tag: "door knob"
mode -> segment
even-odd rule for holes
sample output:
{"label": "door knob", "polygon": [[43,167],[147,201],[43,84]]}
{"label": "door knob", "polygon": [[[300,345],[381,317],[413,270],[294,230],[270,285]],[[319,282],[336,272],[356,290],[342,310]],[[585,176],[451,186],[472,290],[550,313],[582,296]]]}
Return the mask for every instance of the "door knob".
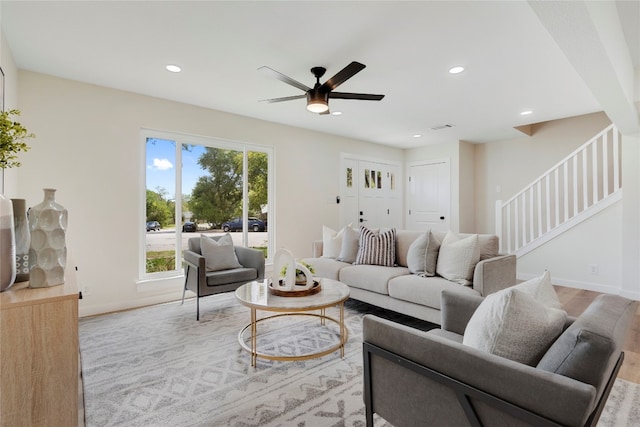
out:
{"label": "door knob", "polygon": [[445,220],[445,218],[446,217],[442,216],[441,215],[440,220]]}

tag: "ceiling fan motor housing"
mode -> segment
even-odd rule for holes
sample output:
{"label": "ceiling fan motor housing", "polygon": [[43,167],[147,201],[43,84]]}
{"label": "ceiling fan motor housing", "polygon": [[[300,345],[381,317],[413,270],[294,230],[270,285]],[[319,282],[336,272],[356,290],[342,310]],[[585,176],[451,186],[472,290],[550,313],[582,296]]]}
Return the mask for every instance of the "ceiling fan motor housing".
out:
{"label": "ceiling fan motor housing", "polygon": [[306,92],[307,102],[307,109],[312,112],[322,113],[328,110],[328,105],[329,93],[321,90],[317,87]]}

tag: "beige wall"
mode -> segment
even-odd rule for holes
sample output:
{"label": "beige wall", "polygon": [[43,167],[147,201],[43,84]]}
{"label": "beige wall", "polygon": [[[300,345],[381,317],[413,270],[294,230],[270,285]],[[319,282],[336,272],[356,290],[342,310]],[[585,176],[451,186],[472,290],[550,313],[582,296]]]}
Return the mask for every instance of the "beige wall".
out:
{"label": "beige wall", "polygon": [[[3,33],[0,29],[0,63],[5,77],[4,82],[4,95],[5,109],[17,108],[18,99],[17,80],[17,69]],[[4,170],[4,174],[0,173],[0,188],[2,188],[2,182],[4,177],[4,193],[8,195],[15,193],[17,182],[17,168],[13,168]],[[1,12],[1,1],[0,3],[0,14]]]}
{"label": "beige wall", "polygon": [[471,233],[476,233],[476,207],[475,184],[476,175],[475,164],[475,144],[461,141],[459,144],[460,162],[459,179],[460,188],[459,189],[459,222],[460,232]]}
{"label": "beige wall", "polygon": [[142,184],[144,169],[143,149],[140,134],[141,127],[247,142],[273,147],[275,155],[276,220],[275,225],[275,248],[286,247],[300,257],[311,255],[311,240],[321,238],[321,224],[337,228],[339,224],[339,205],[330,202],[339,192],[338,172],[341,151],[402,163],[403,151],[390,147],[303,130],[202,108],[25,71],[19,71],[19,104],[26,127],[37,135],[31,150],[22,156],[23,165],[18,171],[16,195],[26,199],[29,207],[41,201],[43,187],[58,188],[57,200],[69,210],[68,245],[78,267],[78,276],[82,286],[90,286],[91,292],[81,302],[81,313],[87,314],[158,302],[180,296],[182,283],[179,278],[163,282],[163,291],[141,292],[137,287],[139,254],[143,236],[139,226],[143,221]]}

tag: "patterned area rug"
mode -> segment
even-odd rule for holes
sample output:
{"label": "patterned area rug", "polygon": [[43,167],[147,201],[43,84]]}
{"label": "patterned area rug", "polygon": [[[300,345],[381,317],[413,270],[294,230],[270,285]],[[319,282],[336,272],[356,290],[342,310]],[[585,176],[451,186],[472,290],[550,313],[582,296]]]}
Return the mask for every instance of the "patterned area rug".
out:
{"label": "patterned area rug", "polygon": [[[434,325],[351,300],[345,304],[345,320],[350,334],[343,360],[336,352],[320,358],[293,362],[282,362],[259,359],[256,369],[250,367],[250,356],[238,343],[238,331],[249,322],[249,310],[236,302],[233,293],[201,299],[201,322],[195,321],[195,300],[187,300],[184,305],[173,303],[80,320],[80,342],[82,361],[86,426],[261,426],[276,427],[365,426],[362,392],[362,315],[372,313],[425,330]],[[279,317],[259,324],[258,348],[267,353],[298,355],[314,352],[337,343],[337,326],[330,322],[321,327],[317,318],[297,317]],[[599,423],[601,427],[640,425],[640,385],[618,380]],[[376,418],[375,427],[391,427],[382,419]],[[338,309],[328,309],[326,313],[337,319]]]}

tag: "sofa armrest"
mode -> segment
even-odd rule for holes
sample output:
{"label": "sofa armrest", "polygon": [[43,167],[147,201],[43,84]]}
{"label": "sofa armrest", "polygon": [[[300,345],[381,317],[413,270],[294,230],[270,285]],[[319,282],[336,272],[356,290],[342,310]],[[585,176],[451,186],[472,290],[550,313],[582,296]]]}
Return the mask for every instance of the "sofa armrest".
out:
{"label": "sofa armrest", "polygon": [[200,268],[205,269],[205,260],[202,255],[192,251],[188,250],[183,250],[183,259],[186,263],[190,264],[191,267],[196,268]]}
{"label": "sofa armrest", "polygon": [[312,258],[318,258],[322,257],[323,249],[323,241],[321,240],[317,240],[312,242]]}
{"label": "sofa armrest", "polygon": [[264,279],[265,271],[265,261],[264,254],[261,250],[239,246],[234,246],[235,252],[239,262],[243,267],[248,268],[253,268],[257,270],[258,275],[257,279],[260,280]]}
{"label": "sofa armrest", "polygon": [[201,292],[198,286],[199,283],[206,283],[206,276],[205,259],[201,254],[188,250],[183,250],[183,260],[186,265],[185,269],[186,279],[186,287],[195,293],[200,296]]}
{"label": "sofa armrest", "polygon": [[[582,426],[594,408],[596,391],[594,387],[563,376],[542,371],[530,366],[484,352],[445,338],[370,315],[365,315],[363,322],[363,338],[365,343],[371,344],[444,376],[561,424],[569,426]],[[365,374],[370,376],[373,400],[373,410],[394,425],[406,425],[419,418],[423,425],[451,425],[464,424],[465,415],[453,390],[445,391],[449,383],[444,384],[426,376],[417,375],[397,362],[382,360],[374,354],[369,361]],[[483,425],[509,425],[509,415],[497,409],[490,410],[484,405],[481,415]],[[475,405],[476,401],[472,398],[471,403]],[[403,390],[399,394],[393,390]]]}
{"label": "sofa armrest", "polygon": [[452,292],[445,289],[441,293],[441,329],[463,335],[467,324],[473,314],[484,298],[479,296],[463,294],[456,292]]}
{"label": "sofa armrest", "polygon": [[474,269],[473,289],[477,290],[482,296],[486,296],[492,293],[516,284],[516,255],[499,255],[479,262]]}

